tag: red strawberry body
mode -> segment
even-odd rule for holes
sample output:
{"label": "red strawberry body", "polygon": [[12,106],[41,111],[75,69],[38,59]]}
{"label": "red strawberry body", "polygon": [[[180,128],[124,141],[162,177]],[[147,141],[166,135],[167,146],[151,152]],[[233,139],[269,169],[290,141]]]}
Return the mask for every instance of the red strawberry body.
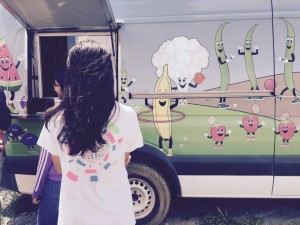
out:
{"label": "red strawberry body", "polygon": [[280,122],[280,123],[278,127],[280,134],[283,139],[291,139],[294,135],[296,127],[294,123],[291,121],[284,121]]}
{"label": "red strawberry body", "polygon": [[255,116],[244,116],[242,122],[243,126],[247,133],[252,133],[256,132],[257,129],[259,125],[259,119]]}
{"label": "red strawberry body", "polygon": [[214,140],[219,142],[224,140],[226,133],[226,127],[223,125],[216,125],[212,127],[211,126],[210,133],[213,139]]}

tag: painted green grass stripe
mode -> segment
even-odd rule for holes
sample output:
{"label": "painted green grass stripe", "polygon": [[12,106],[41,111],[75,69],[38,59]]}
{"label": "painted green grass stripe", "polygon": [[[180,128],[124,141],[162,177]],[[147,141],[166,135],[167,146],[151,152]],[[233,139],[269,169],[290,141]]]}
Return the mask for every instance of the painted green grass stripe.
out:
{"label": "painted green grass stripe", "polygon": [[[230,110],[221,110],[211,107],[190,104],[183,107],[177,108],[175,109],[186,114],[186,118],[183,120],[178,122],[172,123],[173,151],[173,155],[182,156],[251,156],[270,156],[274,154],[274,137],[276,140],[276,155],[300,155],[300,141],[299,134],[297,134],[290,140],[291,144],[289,148],[280,146],[282,139],[279,134],[275,138],[272,130],[274,126],[274,118],[270,118],[258,115],[259,121],[261,122],[265,122],[265,126],[257,130],[255,134],[255,140],[247,140],[247,134],[245,130],[238,125],[238,120],[242,120],[243,117],[249,113]],[[208,117],[212,115],[216,117],[216,120],[224,124],[227,129],[232,131],[229,137],[224,139],[224,149],[214,149],[214,141],[205,137],[203,133],[209,133],[211,126],[208,122]],[[158,148],[158,139],[159,137],[153,123],[140,122],[141,128],[145,142]],[[139,112],[147,109],[144,105],[139,105]],[[163,141],[164,150],[167,151],[168,147],[168,143]]]}

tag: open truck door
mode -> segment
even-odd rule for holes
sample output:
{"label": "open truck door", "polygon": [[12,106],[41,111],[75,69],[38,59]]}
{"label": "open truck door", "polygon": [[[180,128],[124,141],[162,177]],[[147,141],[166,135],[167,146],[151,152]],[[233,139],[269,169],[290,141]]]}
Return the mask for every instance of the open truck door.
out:
{"label": "open truck door", "polygon": [[[17,72],[6,74],[7,82],[6,96],[8,102],[12,101],[14,106],[11,111],[13,116],[12,125],[8,130],[4,131],[5,153],[3,160],[3,170],[2,185],[10,189],[30,194],[32,192],[40,151],[37,142],[40,131],[42,127],[45,111],[58,100],[52,87],[55,72],[65,66],[68,50],[75,44],[84,39],[93,39],[98,41],[112,53],[116,67],[118,51],[117,37],[118,29],[108,0],[96,0],[84,1],[68,0],[60,2],[56,1],[33,1],[0,0],[1,5],[0,38],[6,35],[6,43],[1,39],[0,43],[8,47],[12,56],[9,60],[15,60]],[[20,64],[17,57],[20,53],[24,53],[24,61]],[[17,84],[13,86],[10,82],[12,73]],[[0,86],[4,82],[0,77]],[[9,98],[14,94],[14,99]]]}

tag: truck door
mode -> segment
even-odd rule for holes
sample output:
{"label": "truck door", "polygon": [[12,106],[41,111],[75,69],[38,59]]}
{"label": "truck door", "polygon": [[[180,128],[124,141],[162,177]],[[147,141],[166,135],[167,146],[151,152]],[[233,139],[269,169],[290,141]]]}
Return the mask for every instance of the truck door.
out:
{"label": "truck door", "polygon": [[300,137],[298,131],[300,127],[300,97],[299,93],[300,87],[300,66],[299,62],[300,50],[299,45],[300,41],[299,37],[300,33],[300,29],[298,25],[300,22],[300,5],[299,1],[293,0],[288,0],[283,2],[278,0],[273,0],[274,12],[274,36],[275,60],[276,88],[276,120],[273,131],[276,135],[275,142],[275,150],[274,183],[273,196],[300,196],[300,181],[299,177],[300,173]]}
{"label": "truck door", "polygon": [[[126,18],[120,34],[122,41],[122,68],[121,73],[125,78],[123,95],[119,100],[136,108],[143,131],[145,142],[168,155],[179,176],[183,196],[195,197],[208,196],[271,196],[273,180],[274,133],[271,129],[274,125],[274,98],[272,94],[274,81],[273,60],[272,12],[270,1],[227,1],[226,4],[215,4],[213,13],[210,5],[176,4],[179,11],[171,16],[165,16],[164,10],[167,6],[162,4],[159,8],[152,9],[150,2],[145,11],[136,10],[137,14],[134,18]],[[126,90],[131,93],[132,100],[128,100]],[[120,14],[125,16],[120,7]],[[150,17],[151,11],[155,15]]]}

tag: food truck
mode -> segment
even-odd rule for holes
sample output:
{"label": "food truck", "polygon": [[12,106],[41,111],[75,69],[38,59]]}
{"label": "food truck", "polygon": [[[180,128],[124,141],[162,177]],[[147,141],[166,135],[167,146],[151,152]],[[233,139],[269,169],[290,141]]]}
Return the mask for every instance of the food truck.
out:
{"label": "food truck", "polygon": [[35,1],[0,0],[2,6],[0,13],[0,86],[5,92],[13,120],[11,127],[1,136],[6,150],[2,150],[2,186],[28,194],[32,192],[40,149],[36,143],[42,126],[45,110],[58,101],[53,90],[54,72],[65,65],[68,50],[82,39],[94,39],[110,51],[114,60],[116,96],[117,100],[132,107],[137,113],[144,140],[144,146],[132,153],[132,161],[128,167],[129,179],[136,218],[139,224],[158,224],[167,216],[173,197],[252,198],[300,198],[300,192],[300,46],[295,44],[300,41],[300,2],[296,0],[258,0],[246,1],[230,0],[194,1],[166,0],[162,1],[100,0],[77,1],[73,0]]}

